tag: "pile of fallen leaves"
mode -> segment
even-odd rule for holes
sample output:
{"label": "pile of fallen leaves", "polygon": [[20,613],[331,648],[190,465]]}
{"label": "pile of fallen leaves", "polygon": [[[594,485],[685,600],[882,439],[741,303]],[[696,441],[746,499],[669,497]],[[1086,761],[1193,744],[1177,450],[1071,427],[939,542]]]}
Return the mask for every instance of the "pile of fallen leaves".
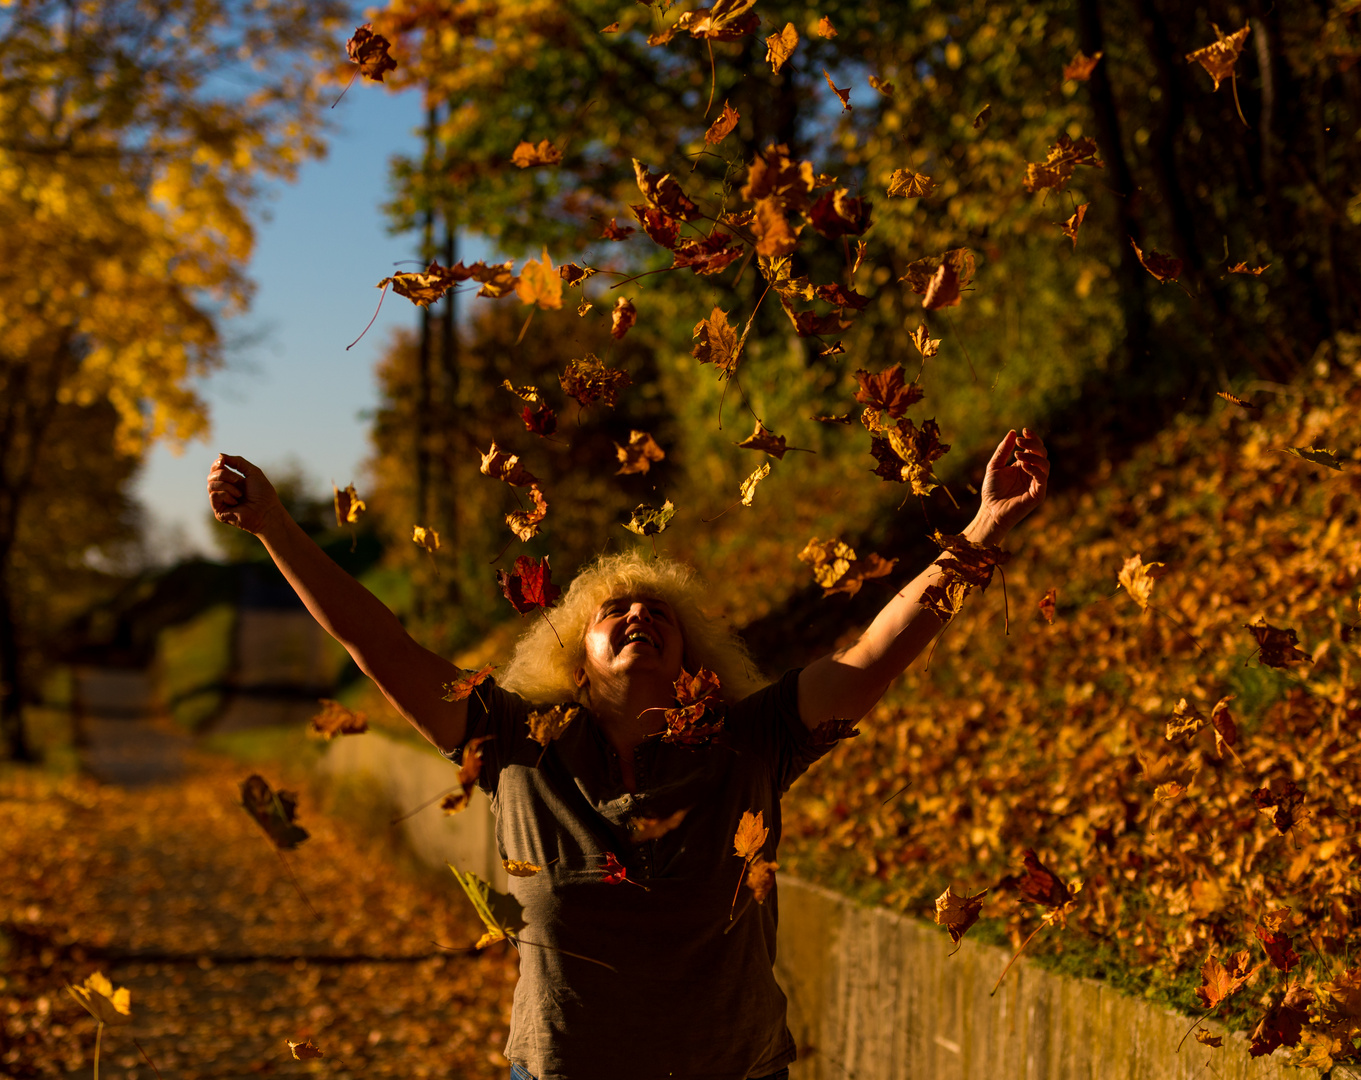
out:
{"label": "pile of fallen leaves", "polygon": [[12,773],[0,779],[0,944],[7,953],[0,977],[0,1074],[12,1077],[60,1076],[91,1067],[97,1024],[65,987],[83,987],[97,971],[129,995],[127,1020],[102,1031],[100,1076],[150,1079],[154,1067],[167,1076],[304,1075],[309,1041],[330,1077],[503,1076],[508,1064],[502,1056],[516,965],[505,946],[478,954],[470,949],[480,932],[453,881],[395,870],[389,840],[321,812],[317,794],[299,782],[298,818],[310,836],[303,847],[278,853],[241,805],[241,781],[250,769],[226,759],[197,754],[190,773],[173,784],[129,791],[83,779]]}
{"label": "pile of fallen leaves", "polygon": [[783,864],[910,912],[932,915],[934,898],[953,885],[941,923],[960,933],[954,900],[986,889],[980,916],[1018,943],[1059,908],[1033,886],[1032,862],[1082,890],[1063,897],[1067,929],[1047,928],[1037,943],[1073,971],[1143,980],[1147,991],[1253,1028],[1254,1054],[1289,1045],[1313,1068],[1361,1060],[1361,949],[1361,681],[1358,677],[1361,457],[1354,426],[1361,404],[1361,365],[1355,338],[1293,385],[1258,384],[1200,417],[1185,417],[1117,469],[1106,469],[1088,490],[1053,500],[1017,534],[1004,572],[1011,631],[1006,635],[1000,582],[966,602],[925,667],[920,661],[886,703],[795,788],[788,802]]}

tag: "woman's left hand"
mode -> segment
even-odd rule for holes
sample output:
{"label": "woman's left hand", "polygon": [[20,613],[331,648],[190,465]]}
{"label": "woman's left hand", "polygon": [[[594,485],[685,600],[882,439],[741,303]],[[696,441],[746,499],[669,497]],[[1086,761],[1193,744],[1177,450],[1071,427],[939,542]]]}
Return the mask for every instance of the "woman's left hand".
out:
{"label": "woman's left hand", "polygon": [[976,542],[1000,544],[1010,530],[1044,501],[1050,464],[1042,440],[1026,428],[1018,435],[1013,429],[1003,438],[988,464],[981,491],[982,503],[967,535]]}

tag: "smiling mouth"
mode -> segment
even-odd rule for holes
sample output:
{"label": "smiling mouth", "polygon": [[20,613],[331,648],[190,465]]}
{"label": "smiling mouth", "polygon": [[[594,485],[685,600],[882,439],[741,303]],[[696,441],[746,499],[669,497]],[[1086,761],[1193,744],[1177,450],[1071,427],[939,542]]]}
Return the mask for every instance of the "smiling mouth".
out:
{"label": "smiling mouth", "polygon": [[632,630],[624,637],[623,646],[640,642],[645,643],[660,651],[661,646],[658,641],[645,631],[639,630]]}

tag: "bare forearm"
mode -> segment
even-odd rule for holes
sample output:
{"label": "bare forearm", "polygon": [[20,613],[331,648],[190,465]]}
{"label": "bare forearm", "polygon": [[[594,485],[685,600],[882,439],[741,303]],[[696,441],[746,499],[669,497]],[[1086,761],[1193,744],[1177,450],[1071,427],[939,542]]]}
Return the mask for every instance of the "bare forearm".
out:
{"label": "bare forearm", "polygon": [[[853,643],[812,663],[800,679],[800,711],[811,727],[833,716],[860,719],[876,704],[894,678],[903,672],[926,648],[945,623],[921,601],[927,589],[943,580],[939,560],[932,562],[897,592]],[[965,530],[964,536],[976,543],[990,539],[977,522]]]}
{"label": "bare forearm", "polygon": [[431,742],[442,749],[452,749],[461,744],[466,721],[466,704],[443,701],[443,685],[457,676],[457,667],[413,641],[397,617],[362,584],[343,570],[281,509],[269,517],[258,535],[273,560],[320,626],[346,649],[362,671],[376,683],[396,709]]}

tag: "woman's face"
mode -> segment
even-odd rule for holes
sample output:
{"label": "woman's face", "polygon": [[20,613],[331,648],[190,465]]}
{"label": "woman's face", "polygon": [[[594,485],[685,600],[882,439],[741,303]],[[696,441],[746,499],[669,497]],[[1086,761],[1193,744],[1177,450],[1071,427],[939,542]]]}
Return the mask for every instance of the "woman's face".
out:
{"label": "woman's face", "polygon": [[598,608],[586,630],[584,640],[585,658],[583,667],[578,672],[578,682],[629,678],[641,675],[661,675],[671,682],[680,675],[684,656],[684,637],[674,611],[666,602],[652,597],[624,594],[607,600]]}

